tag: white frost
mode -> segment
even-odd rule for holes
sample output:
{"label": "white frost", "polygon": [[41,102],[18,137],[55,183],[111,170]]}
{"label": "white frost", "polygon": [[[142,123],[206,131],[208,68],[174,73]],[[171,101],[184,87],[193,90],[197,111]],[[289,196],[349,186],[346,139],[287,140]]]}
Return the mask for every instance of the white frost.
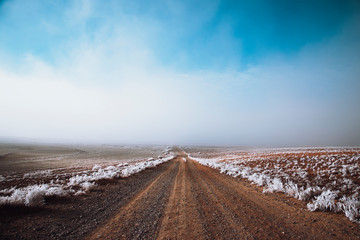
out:
{"label": "white frost", "polygon": [[[211,167],[218,170],[222,173],[235,177],[240,177],[246,179],[255,184],[263,187],[263,192],[281,192],[300,200],[305,201],[311,201],[307,204],[309,211],[325,211],[344,212],[346,216],[352,221],[360,222],[360,197],[357,195],[360,191],[360,187],[348,177],[360,176],[360,153],[359,149],[347,148],[336,148],[318,149],[288,148],[286,149],[265,149],[239,154],[229,153],[206,156],[202,154],[201,158],[199,153],[189,157],[203,165]],[[344,194],[349,194],[353,194],[350,198]],[[313,175],[309,176],[310,171]]]}
{"label": "white frost", "polygon": [[[103,169],[100,165],[96,165],[90,170],[81,172],[65,180],[59,181],[55,175],[54,178],[50,183],[46,184],[35,185],[19,188],[14,187],[0,190],[0,205],[23,205],[33,207],[42,206],[45,202],[45,197],[50,196],[66,196],[71,194],[78,195],[85,193],[96,187],[96,181],[103,179],[112,179],[122,177],[128,177],[134,174],[142,171],[148,168],[154,167],[158,165],[174,158],[173,154],[166,157],[159,157],[158,159],[152,158],[131,164],[127,163],[123,163],[116,166],[108,166]],[[39,171],[31,173],[26,173],[22,178],[30,178],[46,176],[51,176],[53,170],[46,170],[44,171]],[[0,175],[0,181],[2,181],[6,178]]]}

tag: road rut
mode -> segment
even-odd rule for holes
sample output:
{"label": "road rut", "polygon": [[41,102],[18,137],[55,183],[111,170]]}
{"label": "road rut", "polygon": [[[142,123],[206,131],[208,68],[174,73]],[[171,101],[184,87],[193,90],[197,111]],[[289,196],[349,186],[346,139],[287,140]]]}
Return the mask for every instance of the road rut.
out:
{"label": "road rut", "polygon": [[35,209],[20,207],[0,207],[0,239],[161,239],[360,239],[360,228],[358,224],[350,222],[346,217],[340,214],[308,211],[305,203],[279,193],[262,194],[262,188],[251,184],[243,179],[235,178],[222,174],[218,171],[202,165],[188,157],[189,156],[178,148],[177,155],[174,159],[155,167],[126,178],[115,179],[97,183],[97,188],[82,196],[74,196],[50,200],[44,207]]}
{"label": "road rut", "polygon": [[185,153],[180,151],[178,155],[166,171],[122,208],[107,222],[89,235],[87,239],[203,239],[340,239],[358,239],[360,235],[359,225],[350,222],[342,215],[317,212],[313,213],[306,210],[304,203],[288,197],[282,194],[263,194],[260,189],[242,180],[233,178],[222,174],[215,170],[201,165],[188,157]]}

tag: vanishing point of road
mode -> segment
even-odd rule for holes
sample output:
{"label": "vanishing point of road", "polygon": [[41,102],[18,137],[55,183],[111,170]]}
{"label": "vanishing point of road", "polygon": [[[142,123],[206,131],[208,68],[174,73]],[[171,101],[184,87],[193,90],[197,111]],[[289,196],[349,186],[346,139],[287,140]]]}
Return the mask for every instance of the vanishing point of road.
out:
{"label": "vanishing point of road", "polygon": [[200,164],[188,157],[188,155],[179,149],[176,158],[164,164],[163,169],[151,182],[142,188],[125,204],[115,211],[111,217],[88,235],[86,239],[358,239],[360,235],[359,225],[350,222],[343,216],[338,214],[318,212],[314,213],[307,211],[304,203],[281,194],[263,194],[260,188],[254,186],[243,180],[230,177],[220,173],[215,170]]}

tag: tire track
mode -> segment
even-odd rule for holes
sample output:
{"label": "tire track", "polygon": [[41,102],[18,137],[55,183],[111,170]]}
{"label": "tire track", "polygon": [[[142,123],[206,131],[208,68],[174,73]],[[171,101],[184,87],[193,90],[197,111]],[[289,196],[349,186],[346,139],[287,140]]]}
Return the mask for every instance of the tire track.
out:
{"label": "tire track", "polygon": [[316,212],[301,211],[301,207],[306,205],[302,202],[289,205],[284,202],[284,198],[290,198],[283,195],[279,196],[275,194],[264,195],[262,192],[257,191],[251,186],[243,181],[221,174],[217,171],[208,167],[202,165],[192,160],[188,160],[189,165],[195,185],[198,185],[196,191],[202,195],[198,197],[200,211],[203,213],[203,220],[210,238],[221,239],[340,239],[360,239],[360,230],[341,215]]}
{"label": "tire track", "polygon": [[319,212],[315,213],[304,210],[305,203],[290,198],[280,194],[263,194],[260,189],[240,179],[233,178],[219,173],[218,171],[202,165],[192,160],[183,151],[179,150],[178,156],[168,164],[167,170],[163,171],[149,184],[141,190],[125,205],[121,207],[113,217],[91,234],[87,239],[340,239],[358,239],[360,235],[360,230],[357,225],[349,222],[344,216]]}
{"label": "tire track", "polygon": [[[180,165],[170,197],[161,226],[158,239],[204,239],[204,232],[200,216],[196,209],[197,203],[192,193],[191,184],[191,179],[189,175],[188,165],[186,163],[183,158],[180,161]],[[183,154],[182,157],[185,157]]]}
{"label": "tire track", "polygon": [[156,178],[153,182],[141,191],[129,202],[124,206],[104,225],[94,231],[87,239],[152,239],[156,238],[158,230],[158,226],[161,220],[165,206],[166,201],[169,197],[170,187],[172,186],[179,167],[179,160],[174,160],[167,170]]}

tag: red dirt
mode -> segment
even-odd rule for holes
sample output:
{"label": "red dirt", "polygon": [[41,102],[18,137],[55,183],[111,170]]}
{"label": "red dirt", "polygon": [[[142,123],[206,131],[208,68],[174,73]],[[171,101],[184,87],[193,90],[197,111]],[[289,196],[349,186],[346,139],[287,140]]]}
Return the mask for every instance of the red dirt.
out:
{"label": "red dirt", "polygon": [[[360,225],[351,222],[344,216],[340,214],[307,211],[305,203],[286,196],[282,194],[263,194],[261,188],[254,186],[243,180],[230,177],[219,173],[218,171],[202,165],[188,158],[186,154],[179,150],[178,156],[171,161],[128,178],[114,181],[106,185],[102,185],[96,190],[83,197],[74,198],[65,203],[57,202],[46,206],[40,213],[18,210],[16,214],[12,211],[0,209],[0,239],[7,239],[157,239],[360,239]],[[83,220],[78,220],[81,214]],[[63,209],[57,212],[56,208]]]}

